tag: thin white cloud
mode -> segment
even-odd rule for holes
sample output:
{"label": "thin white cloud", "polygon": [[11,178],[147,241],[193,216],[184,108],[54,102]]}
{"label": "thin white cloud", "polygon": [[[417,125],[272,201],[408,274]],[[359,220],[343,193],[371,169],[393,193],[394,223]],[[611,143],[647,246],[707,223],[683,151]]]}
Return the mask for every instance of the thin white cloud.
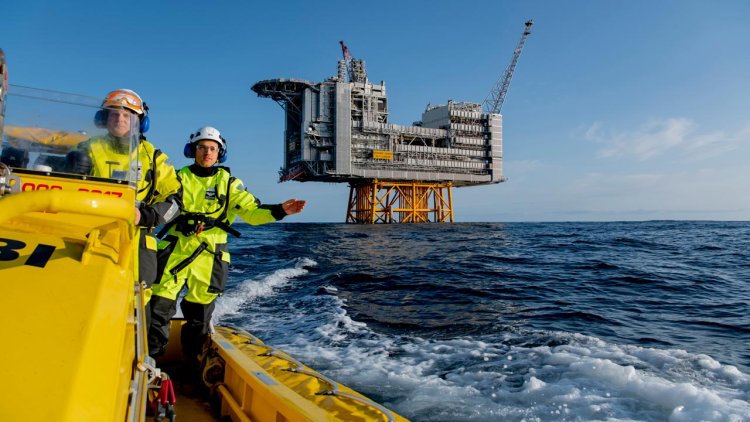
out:
{"label": "thin white cloud", "polygon": [[594,198],[605,197],[616,197],[621,198],[633,195],[634,196],[650,188],[661,185],[667,176],[663,174],[652,173],[616,175],[611,175],[595,172],[582,175],[570,181],[567,194],[581,198],[584,197]]}
{"label": "thin white cloud", "polygon": [[541,165],[538,170],[543,173],[536,178],[514,178],[510,183],[476,189],[458,189],[454,195],[457,218],[463,221],[536,221],[589,220],[705,219],[714,220],[750,220],[750,196],[741,194],[747,192],[750,179],[750,167],[740,163],[724,166],[698,166],[656,171],[634,172],[585,171],[559,173],[557,167]]}
{"label": "thin white cloud", "polygon": [[647,160],[667,153],[679,155],[690,158],[707,158],[734,150],[742,143],[747,143],[750,139],[750,126],[733,135],[722,132],[700,133],[697,123],[687,118],[670,118],[665,120],[651,121],[631,131],[604,133],[603,125],[598,122],[591,125],[585,133],[586,139],[602,145],[599,155],[603,157],[632,157],[641,161]]}

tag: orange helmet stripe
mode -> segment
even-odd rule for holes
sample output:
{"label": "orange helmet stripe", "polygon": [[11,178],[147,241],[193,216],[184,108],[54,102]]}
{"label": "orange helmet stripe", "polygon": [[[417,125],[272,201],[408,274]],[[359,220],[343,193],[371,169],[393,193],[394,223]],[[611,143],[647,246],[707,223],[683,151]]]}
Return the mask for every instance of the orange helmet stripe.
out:
{"label": "orange helmet stripe", "polygon": [[128,90],[122,89],[110,92],[105,98],[102,104],[102,108],[113,107],[122,107],[130,110],[140,115],[144,113],[144,107],[141,99],[135,92]]}

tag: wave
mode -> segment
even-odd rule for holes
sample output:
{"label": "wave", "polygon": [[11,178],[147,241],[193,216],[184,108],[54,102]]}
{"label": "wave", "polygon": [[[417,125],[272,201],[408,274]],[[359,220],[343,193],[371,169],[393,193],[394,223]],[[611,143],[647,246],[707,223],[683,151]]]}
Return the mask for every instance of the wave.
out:
{"label": "wave", "polygon": [[277,289],[288,284],[290,280],[305,274],[309,271],[307,268],[316,266],[318,263],[308,258],[297,258],[292,267],[278,269],[267,275],[260,275],[256,278],[248,279],[240,282],[234,286],[224,295],[217,299],[215,311],[211,320],[215,323],[221,320],[225,317],[239,313],[244,305],[257,298],[266,297],[273,295]]}
{"label": "wave", "polygon": [[314,336],[299,336],[292,342],[280,346],[319,370],[360,390],[404,415],[423,421],[467,420],[478,421],[511,420],[666,420],[675,421],[714,420],[740,420],[750,413],[749,393],[750,377],[733,366],[721,364],[708,356],[677,349],[663,350],[645,347],[611,344],[595,337],[559,332],[527,331],[510,332],[503,335],[437,340],[401,336],[395,337],[380,335],[350,317],[340,308],[332,320],[317,329]]}
{"label": "wave", "polygon": [[[631,222],[627,223],[481,224],[376,226],[280,224],[248,230],[246,256],[254,260],[235,262],[240,272],[232,272],[224,318],[288,352],[309,365],[416,421],[589,420],[689,421],[748,421],[750,396],[746,314],[750,223]],[[294,256],[306,256],[315,266],[300,265]],[[262,250],[256,249],[254,236],[266,242]]]}

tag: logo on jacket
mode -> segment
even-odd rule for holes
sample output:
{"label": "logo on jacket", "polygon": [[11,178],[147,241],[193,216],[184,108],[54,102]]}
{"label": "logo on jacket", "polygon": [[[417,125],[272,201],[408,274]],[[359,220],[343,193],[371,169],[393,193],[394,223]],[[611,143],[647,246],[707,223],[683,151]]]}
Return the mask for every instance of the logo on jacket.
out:
{"label": "logo on jacket", "polygon": [[205,199],[208,200],[215,200],[216,198],[216,192],[215,188],[211,187],[213,188],[208,188],[205,195]]}

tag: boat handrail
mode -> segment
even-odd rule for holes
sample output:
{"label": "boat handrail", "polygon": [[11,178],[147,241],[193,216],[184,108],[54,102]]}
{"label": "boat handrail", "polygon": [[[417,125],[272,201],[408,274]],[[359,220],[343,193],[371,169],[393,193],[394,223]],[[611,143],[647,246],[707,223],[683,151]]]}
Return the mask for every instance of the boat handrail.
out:
{"label": "boat handrail", "polygon": [[2,207],[0,207],[0,223],[30,212],[47,212],[83,214],[114,218],[132,222],[134,218],[134,204],[120,198],[86,192],[54,190],[42,190],[11,195],[2,196]]}

